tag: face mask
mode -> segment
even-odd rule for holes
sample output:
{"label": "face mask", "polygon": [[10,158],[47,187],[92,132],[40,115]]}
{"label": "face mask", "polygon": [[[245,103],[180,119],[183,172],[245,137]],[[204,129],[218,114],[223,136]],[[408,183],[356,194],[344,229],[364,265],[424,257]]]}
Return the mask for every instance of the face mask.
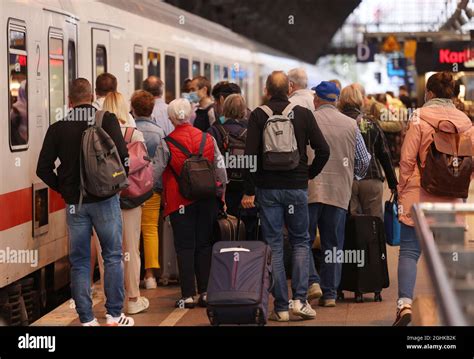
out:
{"label": "face mask", "polygon": [[225,124],[224,123],[226,120],[225,116],[221,115],[220,117],[219,115],[219,120],[221,124]]}
{"label": "face mask", "polygon": [[188,93],[189,98],[187,99],[192,103],[198,103],[200,99],[196,91]]}

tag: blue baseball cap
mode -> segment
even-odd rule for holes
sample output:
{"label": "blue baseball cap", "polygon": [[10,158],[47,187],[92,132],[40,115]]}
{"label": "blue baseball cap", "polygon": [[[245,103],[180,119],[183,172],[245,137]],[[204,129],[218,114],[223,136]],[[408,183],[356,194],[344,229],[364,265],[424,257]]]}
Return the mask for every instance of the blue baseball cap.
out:
{"label": "blue baseball cap", "polygon": [[313,91],[315,91],[316,95],[323,100],[330,102],[334,102],[338,99],[340,92],[340,91],[336,85],[332,82],[327,81],[323,81],[317,86],[312,88]]}

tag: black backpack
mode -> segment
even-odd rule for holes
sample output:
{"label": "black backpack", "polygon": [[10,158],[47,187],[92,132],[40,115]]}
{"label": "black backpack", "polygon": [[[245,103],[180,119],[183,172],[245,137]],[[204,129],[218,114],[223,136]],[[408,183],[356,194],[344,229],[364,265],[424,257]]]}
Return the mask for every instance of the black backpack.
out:
{"label": "black backpack", "polygon": [[217,190],[215,171],[213,164],[208,159],[202,156],[207,137],[207,134],[203,132],[198,154],[191,153],[187,148],[171,137],[166,137],[165,141],[172,144],[188,157],[184,162],[182,167],[181,174],[178,175],[171,165],[170,168],[177,180],[180,192],[183,197],[189,200],[194,200],[207,199],[216,196]]}
{"label": "black backpack", "polygon": [[[233,158],[237,159],[244,155],[245,151],[247,135],[247,129],[243,128],[240,132],[236,133],[231,132],[226,130],[225,126],[216,123],[215,125],[221,134],[222,138],[222,144],[220,147],[221,152],[224,157],[227,156],[224,154],[228,153],[229,158]],[[232,184],[237,185],[243,184],[244,174],[243,168],[231,168],[234,166],[228,166],[226,170],[228,179]]]}

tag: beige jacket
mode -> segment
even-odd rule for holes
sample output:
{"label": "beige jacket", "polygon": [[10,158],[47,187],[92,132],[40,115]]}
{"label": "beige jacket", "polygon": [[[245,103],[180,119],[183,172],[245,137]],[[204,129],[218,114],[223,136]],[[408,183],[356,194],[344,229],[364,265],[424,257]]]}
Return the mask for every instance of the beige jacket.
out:
{"label": "beige jacket", "polygon": [[[474,145],[474,133],[470,119],[462,112],[456,109],[452,101],[444,99],[434,99],[429,101],[421,108],[415,111],[411,119],[401,151],[400,170],[398,189],[400,210],[399,211],[399,217],[401,222],[410,226],[414,226],[411,210],[413,205],[420,202],[462,202],[462,199],[436,196],[427,193],[420,185],[420,173],[418,168],[417,159],[419,154],[422,169],[424,167],[427,155],[434,131],[433,126],[437,127],[441,121],[448,120],[454,124],[459,132],[470,131],[471,139]],[[440,129],[446,132],[454,133],[456,131],[451,124],[445,122],[441,124]]]}

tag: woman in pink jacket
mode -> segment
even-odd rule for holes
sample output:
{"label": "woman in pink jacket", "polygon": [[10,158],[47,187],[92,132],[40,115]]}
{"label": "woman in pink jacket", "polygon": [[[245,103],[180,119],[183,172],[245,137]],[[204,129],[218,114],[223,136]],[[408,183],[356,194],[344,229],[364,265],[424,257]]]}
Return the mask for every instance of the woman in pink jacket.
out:
{"label": "woman in pink jacket", "polygon": [[432,75],[428,80],[425,93],[425,103],[423,107],[415,111],[411,119],[401,151],[400,170],[398,189],[400,210],[399,211],[399,218],[401,222],[401,238],[398,268],[398,287],[397,315],[394,326],[406,326],[411,320],[411,308],[417,272],[417,263],[421,253],[420,245],[415,233],[414,223],[411,211],[413,204],[420,202],[462,202],[462,198],[442,197],[431,195],[420,186],[420,173],[417,160],[419,156],[421,168],[424,168],[429,148],[433,139],[434,128],[439,128],[444,132],[453,133],[457,132],[469,134],[474,139],[471,120],[462,112],[457,110],[452,100],[455,92],[455,82],[451,73],[443,72]]}

